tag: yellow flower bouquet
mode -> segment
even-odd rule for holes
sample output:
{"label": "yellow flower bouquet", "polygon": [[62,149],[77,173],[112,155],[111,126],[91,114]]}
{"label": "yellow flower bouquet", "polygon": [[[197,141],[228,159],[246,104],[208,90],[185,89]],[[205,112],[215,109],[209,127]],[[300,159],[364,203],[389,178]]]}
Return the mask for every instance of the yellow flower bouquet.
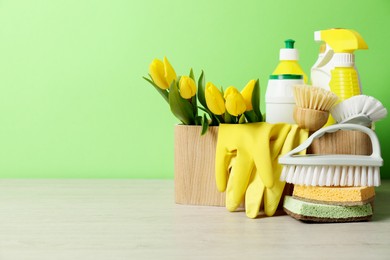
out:
{"label": "yellow flower bouquet", "polygon": [[[207,132],[209,126],[217,126],[221,123],[225,123],[234,124],[252,122],[259,122],[263,121],[263,117],[260,111],[260,89],[258,80],[250,80],[240,93],[233,85],[224,90],[219,90],[212,82],[206,83],[203,70],[197,82],[197,85],[192,68],[188,75],[177,76],[174,69],[165,56],[163,60],[154,59],[149,67],[149,78],[144,77],[162,96],[168,103],[173,114],[185,125],[202,125],[202,135]],[[205,111],[203,116],[199,115],[199,110]],[[198,100],[200,104],[198,107]]]}

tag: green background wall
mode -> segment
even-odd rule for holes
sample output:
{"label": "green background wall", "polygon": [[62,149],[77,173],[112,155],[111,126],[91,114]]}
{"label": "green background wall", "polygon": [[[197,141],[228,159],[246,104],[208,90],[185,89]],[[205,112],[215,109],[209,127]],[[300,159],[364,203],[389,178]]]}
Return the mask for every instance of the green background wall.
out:
{"label": "green background wall", "polygon": [[[204,68],[208,80],[223,86],[233,85],[241,89],[249,79],[260,78],[263,98],[268,76],[278,64],[278,53],[286,38],[294,38],[301,57],[300,63],[308,75],[317,56],[319,46],[312,38],[315,30],[339,27],[355,29],[364,37],[370,50],[355,53],[364,93],[375,96],[390,109],[390,56],[389,52],[390,0],[358,1],[353,0],[249,1],[219,1],[98,0],[56,0],[1,0],[0,8],[0,177],[13,178],[173,178],[173,125],[178,122],[171,114],[164,99],[140,77],[147,75],[149,64],[153,58],[167,56],[179,74],[187,74],[191,66],[197,75]],[[390,122],[386,120],[376,124],[385,163],[381,175],[390,179],[390,167],[386,165],[390,158]]]}

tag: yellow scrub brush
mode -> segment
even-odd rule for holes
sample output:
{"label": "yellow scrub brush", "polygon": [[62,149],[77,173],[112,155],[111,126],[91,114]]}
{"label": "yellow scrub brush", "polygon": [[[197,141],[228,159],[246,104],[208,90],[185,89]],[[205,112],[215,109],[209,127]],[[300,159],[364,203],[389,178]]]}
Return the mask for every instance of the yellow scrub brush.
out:
{"label": "yellow scrub brush", "polygon": [[352,123],[364,125],[369,126],[373,123],[387,116],[387,110],[380,101],[371,96],[361,95],[357,95],[343,101],[333,107],[330,111],[334,119],[339,123]]}
{"label": "yellow scrub brush", "polygon": [[326,90],[322,88],[305,85],[299,85],[294,87],[294,94],[296,105],[293,115],[295,122],[302,128],[308,129],[310,132],[316,131],[322,127],[327,122],[329,115],[329,111],[332,106],[337,102],[338,98],[334,93]]}
{"label": "yellow scrub brush", "polygon": [[[380,186],[380,168],[383,164],[383,160],[381,157],[379,141],[374,131],[367,127],[356,124],[336,124],[321,129],[312,134],[306,141],[285,155],[279,158],[279,163],[284,166],[281,175],[280,179],[289,183],[310,186]],[[363,155],[347,155],[342,154],[332,155],[313,154],[303,155],[295,155],[310,146],[314,139],[322,136],[326,133],[331,133],[339,130],[355,130],[363,132],[370,137],[372,146],[372,154],[367,156]]]}

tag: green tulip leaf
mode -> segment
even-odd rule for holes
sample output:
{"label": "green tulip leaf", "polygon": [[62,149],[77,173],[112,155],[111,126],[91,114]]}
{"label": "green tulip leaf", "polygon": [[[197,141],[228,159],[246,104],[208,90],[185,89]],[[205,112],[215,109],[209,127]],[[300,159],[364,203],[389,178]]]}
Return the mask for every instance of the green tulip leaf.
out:
{"label": "green tulip leaf", "polygon": [[176,81],[173,81],[171,85],[170,84],[169,95],[169,102],[170,108],[172,112],[183,124],[188,125],[193,125],[195,122],[195,117],[193,111],[193,107],[191,103],[187,100],[182,98],[180,95]]}
{"label": "green tulip leaf", "polygon": [[195,81],[193,82],[196,82],[194,74],[192,67],[190,70],[189,77]]}
{"label": "green tulip leaf", "polygon": [[164,90],[158,87],[152,80],[145,77],[142,78],[144,79],[150,83],[161,95],[168,104],[169,102],[169,94],[167,90]]}
{"label": "green tulip leaf", "polygon": [[263,121],[263,118],[260,109],[260,90],[259,81],[257,78],[252,94],[252,101],[251,99],[253,110],[257,118],[257,120],[255,121],[259,122]]}
{"label": "green tulip leaf", "polygon": [[198,99],[201,104],[204,108],[208,109],[205,97],[205,78],[203,70],[202,71],[198,81]]}
{"label": "green tulip leaf", "polygon": [[192,97],[191,100],[192,107],[193,111],[193,115],[196,117],[198,114],[197,98],[196,95]]}
{"label": "green tulip leaf", "polygon": [[220,123],[220,121],[217,116],[212,113],[209,109],[198,106],[199,109],[205,112],[209,115],[211,119],[211,123],[208,125],[214,126],[218,126]]}
{"label": "green tulip leaf", "polygon": [[202,127],[201,135],[204,135],[207,131],[209,127],[209,122],[207,117],[206,114],[203,114]]}
{"label": "green tulip leaf", "polygon": [[254,110],[250,110],[252,111],[247,111],[244,113],[245,117],[246,118],[248,122],[252,123],[253,122],[259,122],[259,119],[255,113]]}

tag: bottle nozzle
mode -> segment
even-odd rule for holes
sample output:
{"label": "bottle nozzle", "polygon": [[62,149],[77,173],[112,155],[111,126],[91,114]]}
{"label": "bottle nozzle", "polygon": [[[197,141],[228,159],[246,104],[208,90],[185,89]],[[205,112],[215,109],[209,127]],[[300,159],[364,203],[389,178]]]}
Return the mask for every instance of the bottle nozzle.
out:
{"label": "bottle nozzle", "polygon": [[361,49],[368,49],[367,45],[363,38],[355,31],[347,29],[330,29],[328,30],[316,31],[314,35],[316,41],[320,40],[325,42],[333,49],[335,53],[352,53],[356,50]]}
{"label": "bottle nozzle", "polygon": [[285,48],[288,49],[294,49],[294,45],[295,41],[292,39],[289,39],[285,40]]}
{"label": "bottle nozzle", "polygon": [[281,60],[297,60],[299,59],[298,50],[294,48],[294,43],[296,42],[292,39],[289,39],[285,40],[285,48],[280,49],[280,53],[279,58]]}

